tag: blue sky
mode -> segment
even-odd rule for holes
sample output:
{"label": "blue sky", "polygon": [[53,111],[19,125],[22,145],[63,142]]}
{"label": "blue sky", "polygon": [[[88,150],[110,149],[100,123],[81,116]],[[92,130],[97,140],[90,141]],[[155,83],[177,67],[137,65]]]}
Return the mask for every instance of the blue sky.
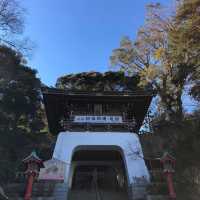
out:
{"label": "blue sky", "polygon": [[[91,0],[20,0],[23,7],[27,9],[26,24],[25,35],[29,37],[36,45],[32,58],[28,60],[30,66],[38,70],[38,75],[44,84],[50,86],[54,86],[58,77],[65,74],[74,73],[93,70],[102,72],[111,69],[109,65],[109,57],[113,49],[119,46],[120,39],[124,36],[128,36],[133,39],[136,35],[138,28],[144,24],[145,14],[145,7],[148,3],[155,2],[160,2],[166,4],[171,4],[173,0]],[[186,110],[192,111],[194,103],[188,96],[184,96],[184,103]]]}
{"label": "blue sky", "polygon": [[[120,39],[124,36],[129,36],[134,39],[139,27],[144,24],[145,12],[145,5],[156,1],[144,0],[21,0],[23,7],[27,9],[26,26],[25,35],[27,35],[36,45],[32,58],[29,61],[29,65],[38,70],[38,75],[43,82],[48,85],[54,85],[58,77],[64,74],[95,70],[98,71],[104,71],[109,70],[109,56],[111,55],[112,49],[118,47]],[[158,1],[167,3],[171,1],[171,0]]]}

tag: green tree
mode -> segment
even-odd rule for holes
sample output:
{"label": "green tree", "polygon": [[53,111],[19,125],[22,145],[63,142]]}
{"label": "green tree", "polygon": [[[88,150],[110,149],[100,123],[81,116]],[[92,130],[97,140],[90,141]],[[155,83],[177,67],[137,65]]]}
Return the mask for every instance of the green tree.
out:
{"label": "green tree", "polygon": [[40,81],[36,76],[36,71],[26,66],[22,56],[17,52],[7,47],[3,46],[0,49],[0,90],[1,94],[0,107],[1,118],[4,118],[4,121],[7,121],[7,123],[2,124],[9,129],[15,129],[20,127],[25,129],[30,132],[32,131],[32,127],[34,126],[36,130],[33,131],[40,131],[42,124],[37,126],[37,129],[34,124],[38,119],[41,107]]}
{"label": "green tree", "polygon": [[173,31],[174,27],[174,24],[172,16],[170,16],[160,4],[152,4],[147,6],[147,15],[145,25],[141,27],[138,33],[137,37],[135,41],[131,41],[128,37],[123,38],[120,44],[119,48],[113,50],[113,52],[110,58],[112,65],[128,72],[140,75],[140,81],[139,85],[143,87],[150,85],[156,90],[160,99],[160,103],[161,113],[166,117],[164,118],[173,119],[182,118],[183,115],[182,102],[181,98],[183,90],[188,74],[183,71],[180,63],[172,62],[171,57],[172,56],[170,47],[169,42],[169,32]]}
{"label": "green tree", "polygon": [[31,48],[28,39],[23,38],[24,22],[24,10],[19,4],[18,0],[0,0],[0,158],[0,184],[4,184],[14,180],[16,172],[21,162],[21,159],[26,155],[34,148],[40,151],[44,156],[48,155],[51,139],[50,135],[41,133],[41,129],[45,130],[46,120],[44,112],[44,108],[42,110],[40,87],[40,80],[36,77],[37,71],[28,67],[24,58],[22,55],[29,55]]}
{"label": "green tree", "polygon": [[191,94],[198,100],[200,100],[200,58],[199,60],[200,54],[200,0],[180,0],[176,10],[176,14],[173,19],[174,23],[174,29],[169,32],[169,40],[172,58],[173,62],[177,63],[181,63],[182,72],[191,74],[188,80],[194,85],[191,90]]}
{"label": "green tree", "polygon": [[46,134],[41,133],[41,131],[45,126],[44,110],[42,108],[40,86],[41,85],[40,81],[36,76],[36,70],[32,69],[26,65],[26,63],[21,54],[12,49],[2,45],[0,48],[0,158],[0,184],[3,184],[9,181],[12,181],[15,177],[15,173],[23,157],[29,153],[33,148],[42,149],[46,149],[48,145],[48,138]]}

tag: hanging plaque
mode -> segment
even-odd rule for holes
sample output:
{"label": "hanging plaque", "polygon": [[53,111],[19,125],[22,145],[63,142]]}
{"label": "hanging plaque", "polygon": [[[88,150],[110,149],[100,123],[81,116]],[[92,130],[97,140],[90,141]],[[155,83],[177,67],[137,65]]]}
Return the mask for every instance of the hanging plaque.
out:
{"label": "hanging plaque", "polygon": [[120,116],[86,116],[82,115],[84,116],[75,116],[74,118],[74,122],[79,123],[122,123],[122,117]]}

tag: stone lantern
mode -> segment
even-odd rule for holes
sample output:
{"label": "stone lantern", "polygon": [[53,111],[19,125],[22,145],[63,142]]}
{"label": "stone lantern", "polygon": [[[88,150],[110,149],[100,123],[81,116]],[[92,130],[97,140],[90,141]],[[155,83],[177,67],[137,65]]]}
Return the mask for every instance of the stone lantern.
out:
{"label": "stone lantern", "polygon": [[160,160],[163,166],[163,171],[166,177],[167,181],[168,188],[169,192],[169,195],[171,199],[176,199],[176,194],[174,189],[173,180],[173,175],[175,172],[175,163],[176,161],[174,157],[172,156],[167,152],[165,152],[161,158]]}
{"label": "stone lantern", "polygon": [[27,182],[25,195],[24,200],[29,200],[31,199],[32,189],[33,183],[35,178],[36,179],[38,177],[40,169],[44,167],[43,162],[37,155],[35,151],[32,151],[32,153],[24,159],[23,160],[22,162],[26,165],[26,169],[25,174],[27,177]]}

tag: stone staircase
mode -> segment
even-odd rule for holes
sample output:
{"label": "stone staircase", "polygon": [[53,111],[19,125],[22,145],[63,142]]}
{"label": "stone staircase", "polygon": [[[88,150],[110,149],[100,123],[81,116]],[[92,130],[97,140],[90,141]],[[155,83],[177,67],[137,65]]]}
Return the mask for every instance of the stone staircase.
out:
{"label": "stone staircase", "polygon": [[170,200],[169,196],[163,195],[148,195],[147,198],[147,200]]}
{"label": "stone staircase", "polygon": [[[140,188],[131,192],[131,196],[129,192],[129,196],[128,198],[128,193],[123,191],[114,191],[102,189],[99,192],[99,194],[97,194],[93,191],[89,190],[75,190],[69,191],[69,194],[67,195],[68,191],[67,184],[62,182],[54,181],[39,181],[33,184],[32,200],[169,200],[169,198],[166,194],[159,195],[160,193],[157,189],[153,192],[150,192],[150,194],[146,194],[145,196],[141,196],[141,190],[143,194],[142,188]],[[9,200],[23,200],[24,195],[25,191],[25,183],[14,183],[12,184],[7,185],[9,186],[4,187],[5,194],[8,196]],[[157,188],[155,187],[157,186],[153,185],[150,187]]]}
{"label": "stone staircase", "polygon": [[[32,196],[32,200],[66,200],[67,198],[67,186],[65,183],[54,181],[41,181],[34,183],[33,187]],[[14,183],[16,184],[11,184],[4,188],[5,192],[10,200],[23,200],[24,195],[25,191],[25,184],[23,183]]]}
{"label": "stone staircase", "polygon": [[168,193],[168,189],[166,181],[159,179],[157,175],[157,180],[154,179],[147,187],[147,200],[170,200]]}
{"label": "stone staircase", "polygon": [[121,192],[105,190],[100,190],[98,194],[94,191],[75,190],[74,190],[69,192],[68,200],[128,200],[128,196],[125,192]]}

